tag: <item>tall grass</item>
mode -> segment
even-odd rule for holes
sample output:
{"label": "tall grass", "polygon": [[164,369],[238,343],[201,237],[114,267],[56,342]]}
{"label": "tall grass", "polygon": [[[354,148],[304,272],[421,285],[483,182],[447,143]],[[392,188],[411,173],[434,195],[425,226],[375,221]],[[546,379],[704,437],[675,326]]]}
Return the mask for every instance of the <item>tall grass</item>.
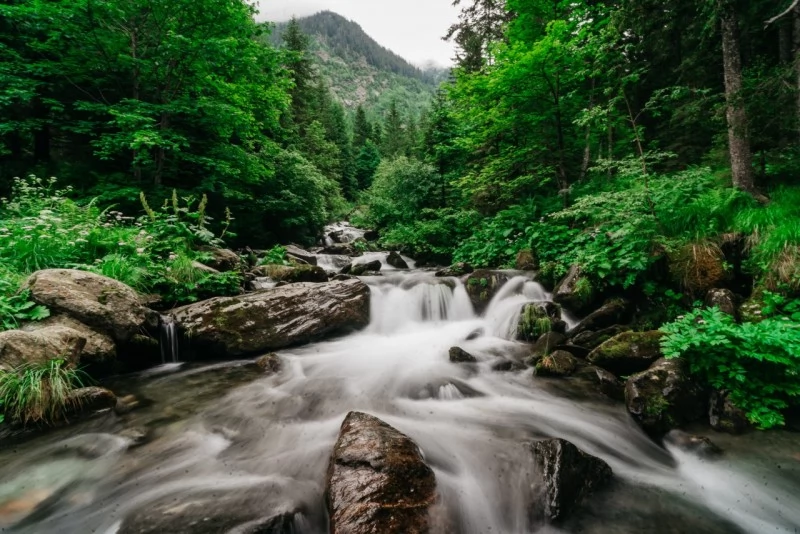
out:
{"label": "tall grass", "polygon": [[88,380],[88,375],[81,370],[71,367],[64,359],[54,359],[44,363],[28,363],[12,371],[0,371],[0,408],[8,420],[26,425],[32,423],[52,424],[66,417],[70,409],[80,408],[76,401],[71,399],[70,393],[73,389],[83,387]]}

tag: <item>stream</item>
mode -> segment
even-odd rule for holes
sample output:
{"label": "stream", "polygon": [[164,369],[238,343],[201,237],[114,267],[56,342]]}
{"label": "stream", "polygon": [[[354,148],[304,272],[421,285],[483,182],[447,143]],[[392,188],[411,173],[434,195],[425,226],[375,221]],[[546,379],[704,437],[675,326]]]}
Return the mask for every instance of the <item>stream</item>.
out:
{"label": "stream", "polygon": [[[726,451],[720,459],[706,460],[655,444],[637,427],[621,403],[615,403],[570,378],[557,380],[533,377],[532,370],[493,372],[496,363],[524,358],[525,346],[512,340],[520,303],[548,298],[542,286],[525,277],[514,277],[495,297],[484,314],[477,317],[460,280],[435,278],[431,272],[411,269],[363,279],[371,289],[371,323],[364,331],[333,340],[278,352],[284,364],[280,373],[265,378],[250,360],[212,364],[169,363],[143,373],[113,379],[108,385],[120,395],[133,394],[143,401],[140,408],[122,416],[100,416],[0,450],[0,531],[18,533],[115,533],[129,515],[165,500],[179,504],[202,492],[255,494],[264,513],[282,508],[302,511],[294,520],[294,532],[314,534],[328,531],[323,497],[328,459],[344,416],[353,409],[373,414],[414,439],[435,473],[442,501],[460,534],[532,533],[528,517],[538,489],[532,486],[533,460],[525,442],[546,437],[561,437],[608,462],[616,476],[610,487],[592,496],[581,510],[557,526],[541,526],[537,532],[624,533],[747,533],[800,532],[800,441],[797,434],[779,431],[731,437],[700,429]],[[457,345],[477,357],[478,364],[462,365],[449,362],[448,349]],[[134,435],[147,435],[146,443],[134,447]]]}

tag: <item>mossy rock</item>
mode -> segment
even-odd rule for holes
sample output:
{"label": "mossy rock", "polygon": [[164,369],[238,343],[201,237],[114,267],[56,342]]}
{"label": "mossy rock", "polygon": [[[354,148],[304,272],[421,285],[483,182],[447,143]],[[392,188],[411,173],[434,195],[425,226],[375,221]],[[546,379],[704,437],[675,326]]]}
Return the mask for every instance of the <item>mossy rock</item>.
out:
{"label": "mossy rock", "polygon": [[537,340],[546,333],[555,330],[554,325],[561,317],[561,311],[560,306],[554,303],[528,303],[523,306],[517,328],[517,339],[521,341],[532,341]]}
{"label": "mossy rock", "polygon": [[589,279],[584,274],[581,266],[576,264],[572,266],[566,276],[557,285],[553,293],[553,301],[561,305],[567,309],[579,313],[588,311],[594,303],[597,297],[597,292]]}
{"label": "mossy rock", "polygon": [[515,269],[523,271],[532,271],[538,269],[538,262],[532,250],[530,249],[523,249],[518,252],[516,257],[515,264]]}
{"label": "mossy rock", "polygon": [[531,346],[530,354],[526,362],[530,366],[535,366],[544,357],[550,354],[556,350],[555,347],[562,344],[566,341],[566,337],[562,333],[550,331],[544,334]]}
{"label": "mossy rock", "polygon": [[481,269],[469,274],[466,280],[465,287],[476,312],[481,313],[485,310],[491,300],[497,292],[509,279],[505,273],[491,270]]}
{"label": "mossy rock", "polygon": [[260,266],[252,271],[258,276],[268,277],[276,282],[294,283],[305,282],[313,282],[320,283],[329,281],[327,274],[321,267],[310,265],[298,265],[293,266],[271,265]]}
{"label": "mossy rock", "polygon": [[724,254],[718,245],[711,243],[696,243],[683,246],[669,255],[669,270],[674,280],[693,295],[703,297],[711,289],[722,286],[724,282],[730,278],[726,265]]}
{"label": "mossy rock", "polygon": [[650,365],[661,357],[660,343],[663,333],[659,331],[650,331],[646,332],[624,332],[615,336],[602,344],[592,351],[587,358],[589,363],[603,368],[618,376],[626,376],[647,369]]}
{"label": "mossy rock", "polygon": [[577,367],[577,362],[574,356],[568,352],[561,350],[557,350],[551,354],[542,358],[535,367],[537,376],[550,376],[559,377],[568,376],[574,373]]}

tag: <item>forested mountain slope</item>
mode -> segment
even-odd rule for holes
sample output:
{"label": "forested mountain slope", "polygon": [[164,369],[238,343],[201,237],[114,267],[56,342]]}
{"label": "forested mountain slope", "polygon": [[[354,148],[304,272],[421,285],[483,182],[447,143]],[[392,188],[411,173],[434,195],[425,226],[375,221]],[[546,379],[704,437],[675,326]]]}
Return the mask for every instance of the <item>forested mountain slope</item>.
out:
{"label": "forested mountain slope", "polygon": [[[348,109],[355,109],[359,104],[379,115],[387,110],[394,99],[402,109],[406,109],[418,116],[430,102],[437,85],[447,74],[446,70],[422,70],[376,42],[381,36],[370,37],[358,24],[330,11],[325,11],[297,20],[302,31],[311,37],[311,48],[315,56],[317,67],[338,100]],[[275,44],[280,44],[288,23],[276,24],[272,39]]]}

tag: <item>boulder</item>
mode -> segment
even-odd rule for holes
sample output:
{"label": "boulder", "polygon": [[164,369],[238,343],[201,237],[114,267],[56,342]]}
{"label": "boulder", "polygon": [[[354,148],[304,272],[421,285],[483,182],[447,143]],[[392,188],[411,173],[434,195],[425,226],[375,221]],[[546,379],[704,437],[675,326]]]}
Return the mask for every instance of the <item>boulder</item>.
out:
{"label": "boulder", "polygon": [[472,266],[464,262],[456,263],[445,269],[440,270],[435,273],[435,277],[461,277],[468,274],[472,273],[474,270]]}
{"label": "boulder", "polygon": [[650,331],[648,332],[624,332],[604,342],[590,353],[586,360],[592,364],[604,368],[618,376],[625,376],[648,369],[652,363],[661,358],[660,340],[664,334],[659,331]]}
{"label": "boulder", "polygon": [[551,376],[558,377],[569,376],[576,370],[577,362],[574,356],[568,352],[561,350],[556,351],[542,358],[535,366],[537,376]]}
{"label": "boulder", "polygon": [[466,289],[475,310],[479,314],[485,310],[492,298],[497,292],[509,279],[507,275],[501,272],[482,269],[473,272],[467,276],[465,284]]}
{"label": "boulder", "polygon": [[449,360],[454,363],[473,363],[477,362],[477,358],[459,347],[451,347],[449,350]]}
{"label": "boulder", "polygon": [[264,277],[269,278],[276,282],[296,283],[301,282],[314,282],[319,283],[328,281],[328,275],[321,267],[309,265],[286,266],[276,265],[264,265],[253,269],[252,273],[258,277]]}
{"label": "boulder", "polygon": [[532,271],[538,269],[538,263],[531,249],[523,249],[518,252],[516,257],[515,264],[515,269],[522,271]]}
{"label": "boulder", "polygon": [[317,259],[315,255],[299,247],[292,245],[288,245],[284,247],[286,255],[289,259],[300,263],[315,266],[317,265]]}
{"label": "boulder", "polygon": [[280,372],[282,365],[280,357],[274,353],[270,353],[257,359],[255,363],[259,368],[263,370],[265,374],[272,375]]}
{"label": "boulder", "polygon": [[570,331],[570,336],[576,336],[585,331],[596,331],[626,323],[631,319],[631,315],[632,307],[630,302],[624,299],[612,299],[607,301],[598,309],[588,315],[577,325]]}
{"label": "boulder", "polygon": [[326,492],[330,523],[329,532],[354,534],[393,533],[425,534],[434,532],[431,522],[431,510],[437,502],[436,483],[433,471],[425,462],[416,444],[409,438],[384,422],[370,415],[351,411],[344,420],[329,463]]}
{"label": "boulder", "polygon": [[536,503],[533,509],[533,515],[539,517],[543,514],[545,519],[549,521],[564,519],[575,509],[593,492],[601,488],[609,482],[612,477],[612,470],[606,462],[583,451],[568,441],[561,439],[549,439],[532,443],[530,447],[534,457],[537,473],[541,478],[541,503]]}
{"label": "boulder", "polygon": [[235,297],[219,297],[175,309],[170,312],[193,348],[198,349],[200,354],[208,356],[233,357],[262,353],[323,338],[327,336],[362,328],[369,323],[369,288],[358,279],[321,284],[292,284]]}
{"label": "boulder", "polygon": [[209,259],[202,262],[205,265],[214,269],[219,272],[227,272],[239,270],[243,262],[239,255],[228,249],[224,249],[212,247],[206,247],[200,250],[207,253],[211,256]]}
{"label": "boulder", "polygon": [[525,365],[519,362],[505,358],[503,358],[495,362],[491,367],[492,371],[497,372],[517,372],[522,371],[526,369]]}
{"label": "boulder", "polygon": [[54,315],[42,321],[28,323],[21,329],[27,332],[35,332],[46,331],[51,327],[61,327],[73,330],[87,341],[79,353],[79,361],[82,365],[108,362],[116,359],[117,351],[113,340],[108,336],[94,330],[80,322],[65,315]]}
{"label": "boulder", "polygon": [[362,255],[357,251],[353,245],[349,243],[337,243],[330,246],[325,247],[322,251],[323,254],[352,256],[354,257]]}
{"label": "boulder", "polygon": [[256,487],[235,491],[212,490],[196,493],[184,493],[168,496],[144,505],[124,518],[116,534],[215,534],[219,533],[256,534],[293,534],[298,531],[295,521],[300,512],[281,505],[276,510],[265,509],[265,500],[275,494],[275,487],[261,488]]}
{"label": "boulder", "polygon": [[561,320],[561,309],[559,305],[551,302],[528,303],[523,305],[517,327],[517,339],[521,341],[532,341],[537,340],[543,335],[553,330],[557,330],[554,326],[556,321]]}
{"label": "boulder", "polygon": [[533,345],[530,350],[529,358],[526,362],[528,365],[535,366],[541,358],[548,355],[554,351],[556,346],[560,345],[566,341],[566,337],[562,334],[557,332],[547,332],[540,337]]}
{"label": "boulder", "polygon": [[74,412],[79,413],[86,413],[115,408],[117,401],[116,395],[110,390],[100,387],[84,387],[70,391],[67,397],[66,405],[71,406]]}
{"label": "boulder", "polygon": [[194,269],[201,272],[212,275],[217,275],[222,274],[218,270],[198,261],[192,261],[191,264]]}
{"label": "boulder", "polygon": [[378,272],[382,269],[382,264],[380,260],[374,260],[369,262],[365,263],[352,264],[352,265],[347,273],[344,273],[344,269],[341,271],[345,274],[349,274],[353,276],[362,276],[369,272]]}
{"label": "boulder", "polygon": [[143,305],[141,299],[133,289],[115,280],[99,275],[83,271],[63,269],[51,269],[35,272],[29,277],[26,284],[34,301],[47,307],[55,314],[67,315],[109,336],[117,342],[125,342],[146,325],[157,326],[158,316]]}
{"label": "boulder", "polygon": [[707,437],[703,436],[693,435],[680,430],[674,429],[667,434],[664,439],[665,443],[669,444],[683,451],[691,453],[704,458],[709,458],[717,456],[721,454],[722,450]]}
{"label": "boulder", "polygon": [[567,274],[556,286],[553,293],[553,301],[574,312],[579,313],[587,311],[593,303],[596,297],[594,288],[589,281],[583,274],[581,266],[576,264],[572,266]]}
{"label": "boulder", "polygon": [[9,371],[25,364],[42,364],[53,359],[65,359],[72,363],[78,363],[81,352],[87,343],[87,339],[74,329],[62,326],[49,326],[32,332],[19,330],[13,330],[0,332],[0,370]]}
{"label": "boulder", "polygon": [[408,269],[409,267],[407,263],[400,254],[395,251],[391,251],[388,255],[386,260],[389,265],[398,269]]}
{"label": "boulder", "polygon": [[672,429],[699,419],[707,412],[707,398],[703,389],[689,377],[686,362],[681,359],[662,359],[654,363],[648,370],[635,374],[627,379],[625,389],[625,400],[629,412],[645,431],[652,436],[660,436]]}
{"label": "boulder", "polygon": [[738,312],[736,304],[736,298],[732,291],[728,289],[710,289],[706,295],[705,301],[705,305],[710,308],[715,306],[723,312],[737,319],[738,319]]}
{"label": "boulder", "polygon": [[572,339],[572,343],[581,347],[583,347],[591,351],[606,341],[620,334],[632,330],[627,326],[615,325],[595,331],[586,330],[576,335]]}
{"label": "boulder", "polygon": [[380,239],[380,235],[378,231],[374,230],[367,230],[364,234],[364,239],[368,241],[376,241]]}
{"label": "boulder", "polygon": [[734,434],[741,434],[753,428],[747,417],[744,411],[736,407],[731,401],[727,391],[715,391],[710,394],[709,409],[709,422],[711,427],[716,431]]}

